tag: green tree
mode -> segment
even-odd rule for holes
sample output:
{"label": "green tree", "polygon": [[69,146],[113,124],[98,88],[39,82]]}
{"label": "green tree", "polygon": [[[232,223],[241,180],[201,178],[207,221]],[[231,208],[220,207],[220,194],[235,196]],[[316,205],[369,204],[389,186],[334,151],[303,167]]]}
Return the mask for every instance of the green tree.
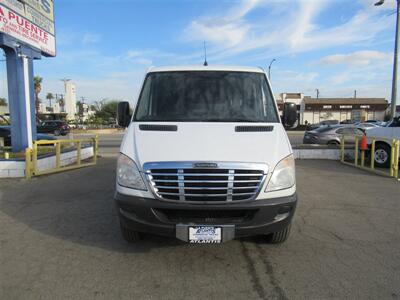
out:
{"label": "green tree", "polygon": [[4,98],[0,98],[0,106],[7,106],[7,100]]}
{"label": "green tree", "polygon": [[35,101],[36,111],[38,114],[39,110],[39,106],[41,102],[39,98],[39,94],[40,94],[42,88],[41,83],[42,85],[43,78],[39,76],[35,76],[34,79],[34,83]]}
{"label": "green tree", "polygon": [[117,112],[118,100],[110,100],[104,99],[100,101],[96,101],[94,104],[95,111],[95,118],[97,119],[101,119],[103,122],[103,124],[106,124],[115,122],[117,116]]}
{"label": "green tree", "polygon": [[53,94],[49,92],[48,94],[47,92],[46,99],[49,100],[49,106],[52,107],[52,101],[54,98]]}

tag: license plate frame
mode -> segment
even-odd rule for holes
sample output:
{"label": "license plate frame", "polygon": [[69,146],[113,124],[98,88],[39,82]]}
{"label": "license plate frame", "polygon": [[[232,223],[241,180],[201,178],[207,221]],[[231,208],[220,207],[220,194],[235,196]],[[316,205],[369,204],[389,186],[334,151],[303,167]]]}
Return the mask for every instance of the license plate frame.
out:
{"label": "license plate frame", "polygon": [[223,230],[221,226],[200,225],[196,225],[194,226],[188,226],[188,239],[189,243],[198,244],[217,244],[222,243],[223,239]]}

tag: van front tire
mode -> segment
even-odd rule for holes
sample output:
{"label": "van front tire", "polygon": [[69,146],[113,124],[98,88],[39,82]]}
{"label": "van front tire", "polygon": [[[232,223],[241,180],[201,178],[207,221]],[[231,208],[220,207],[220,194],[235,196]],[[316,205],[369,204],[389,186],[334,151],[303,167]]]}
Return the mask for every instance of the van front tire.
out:
{"label": "van front tire", "polygon": [[376,145],[375,150],[375,157],[374,155],[375,162],[375,166],[379,168],[387,168],[390,166],[391,148],[389,145],[382,143],[380,143]]}
{"label": "van front tire", "polygon": [[135,243],[139,242],[142,238],[141,234],[139,232],[135,231],[132,230],[125,227],[121,224],[120,223],[120,227],[121,233],[125,241],[129,243]]}
{"label": "van front tire", "polygon": [[279,244],[285,242],[288,238],[290,234],[291,228],[291,222],[287,227],[279,231],[273,233],[267,236],[268,242],[272,244]]}

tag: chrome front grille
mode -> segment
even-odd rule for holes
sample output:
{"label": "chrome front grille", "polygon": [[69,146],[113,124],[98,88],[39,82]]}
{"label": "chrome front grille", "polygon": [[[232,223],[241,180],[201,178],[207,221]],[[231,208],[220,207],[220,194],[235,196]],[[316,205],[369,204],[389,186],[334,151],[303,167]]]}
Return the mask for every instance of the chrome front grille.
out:
{"label": "chrome front grille", "polygon": [[267,166],[263,164],[248,163],[212,163],[215,167],[194,167],[203,163],[181,162],[161,162],[159,163],[148,163],[144,165],[145,173],[148,180],[154,193],[158,198],[166,200],[181,201],[242,201],[255,199],[261,187],[268,172]]}

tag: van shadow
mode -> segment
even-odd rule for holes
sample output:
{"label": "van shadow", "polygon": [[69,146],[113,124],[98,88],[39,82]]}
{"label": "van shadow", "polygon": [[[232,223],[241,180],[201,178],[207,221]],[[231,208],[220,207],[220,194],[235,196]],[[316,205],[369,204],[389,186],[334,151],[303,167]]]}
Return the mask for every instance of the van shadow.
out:
{"label": "van shadow", "polygon": [[0,181],[0,210],[16,221],[24,224],[32,229],[51,236],[81,244],[122,252],[149,252],[152,248],[171,247],[178,247],[187,244],[175,239],[147,235],[139,244],[129,244],[124,241],[120,233],[117,214],[113,199],[115,179],[115,169],[116,161],[112,158],[101,158],[97,166],[35,178],[29,181],[25,180],[6,180]]}

